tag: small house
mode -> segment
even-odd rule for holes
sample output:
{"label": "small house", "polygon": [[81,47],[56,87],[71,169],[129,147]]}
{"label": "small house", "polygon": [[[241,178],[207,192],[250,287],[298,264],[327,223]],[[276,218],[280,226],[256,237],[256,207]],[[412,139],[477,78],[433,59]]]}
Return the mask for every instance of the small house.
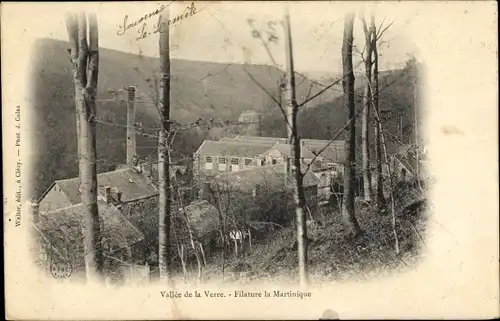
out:
{"label": "small house", "polygon": [[[36,237],[36,248],[38,255],[38,264],[49,270],[53,261],[69,263],[75,276],[85,276],[85,259],[83,254],[87,251],[84,244],[85,222],[87,213],[82,203],[42,213],[36,211],[38,206],[34,205],[34,215],[33,225]],[[106,202],[104,198],[98,197],[98,211],[101,222],[101,233],[105,267],[108,273],[116,273],[117,262],[133,264],[139,262],[143,244],[144,235],[125,218],[115,206]]]}
{"label": "small house", "polygon": [[[144,208],[155,207],[157,202],[158,191],[154,184],[142,173],[133,168],[128,167],[112,171],[98,174],[97,179],[99,195],[103,197],[107,202],[116,206],[126,216],[134,215],[134,213],[141,212]],[[81,203],[80,182],[80,178],[72,178],[70,179],[58,180],[53,183],[41,197],[38,201],[40,212],[49,212]]]}

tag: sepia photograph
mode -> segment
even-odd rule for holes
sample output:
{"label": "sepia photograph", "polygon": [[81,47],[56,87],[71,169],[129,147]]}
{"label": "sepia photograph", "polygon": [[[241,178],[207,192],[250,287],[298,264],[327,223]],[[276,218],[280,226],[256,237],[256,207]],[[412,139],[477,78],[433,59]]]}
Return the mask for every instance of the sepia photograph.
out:
{"label": "sepia photograph", "polygon": [[[493,2],[460,3],[376,2],[320,2],[171,1],[167,2],[68,4],[2,4],[2,90],[10,100],[3,100],[3,127],[12,128],[4,142],[4,170],[12,182],[6,182],[5,215],[6,279],[12,278],[6,296],[11,319],[74,319],[303,318],[323,320],[344,318],[499,317],[498,197],[497,116],[496,9]],[[487,53],[462,71],[471,73],[468,82],[480,82],[471,65],[489,66],[482,87],[490,91],[479,107],[463,105],[482,93],[471,90],[468,98],[454,83],[468,76],[448,66]],[[18,307],[19,295],[27,291],[15,278],[51,294],[32,306]],[[462,29],[478,27],[480,40],[472,44],[452,26],[463,17],[468,19]],[[476,309],[456,311],[458,297],[473,298],[473,292],[485,295]],[[464,262],[475,261],[475,283],[464,283]],[[442,300],[456,292],[445,305],[424,296],[434,285]],[[424,25],[432,18],[439,19],[442,10],[445,32]],[[356,301],[380,307],[374,312],[352,303],[348,308],[337,302]],[[27,10],[26,27],[9,16]],[[469,215],[485,216],[480,228],[471,225]],[[454,188],[470,189],[474,186],[486,192],[454,192]],[[468,133],[467,141],[445,142],[446,137],[462,138]],[[434,44],[448,38],[448,49]],[[480,157],[484,163],[476,163],[463,157]],[[80,307],[88,297],[91,312]],[[463,129],[464,118],[476,131]],[[490,12],[486,24],[479,13]],[[459,220],[461,225],[447,225],[448,220]],[[490,27],[491,38],[480,33]],[[476,241],[459,242],[468,235]],[[439,270],[424,266],[431,261]],[[443,98],[454,93],[454,101]],[[73,303],[62,303],[65,296]]]}

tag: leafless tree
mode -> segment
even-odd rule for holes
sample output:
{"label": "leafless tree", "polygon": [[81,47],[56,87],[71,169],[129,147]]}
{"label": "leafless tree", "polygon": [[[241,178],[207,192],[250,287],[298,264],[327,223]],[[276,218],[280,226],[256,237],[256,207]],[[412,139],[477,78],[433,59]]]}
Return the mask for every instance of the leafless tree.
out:
{"label": "leafless tree", "polygon": [[298,263],[299,279],[300,284],[304,285],[308,283],[307,241],[307,230],[305,210],[306,205],[303,181],[303,174],[301,168],[301,144],[297,126],[297,116],[299,109],[296,99],[296,93],[292,46],[292,40],[290,26],[290,18],[288,12],[288,8],[286,8],[284,23],[285,32],[286,67],[287,65],[285,97],[287,107],[286,110],[286,117],[288,133],[288,143],[290,147],[290,152],[291,158],[287,158],[286,163],[287,169],[294,177],[292,180],[294,195],[297,230]]}
{"label": "leafless tree", "polygon": [[95,101],[96,97],[99,63],[98,30],[97,18],[94,13],[88,16],[88,37],[89,41],[87,44],[87,15],[80,11],[78,14],[66,14],[66,24],[69,37],[70,47],[69,52],[72,65],[75,88],[75,104],[76,108],[79,161],[80,190],[83,203],[86,211],[85,220],[85,246],[87,250],[85,256],[87,281],[94,282],[102,282],[103,264],[103,257],[101,243],[100,218],[98,213],[97,198],[96,145],[96,106]]}
{"label": "leafless tree", "polygon": [[363,98],[362,127],[361,131],[362,139],[362,167],[364,200],[370,203],[372,196],[371,179],[370,156],[369,131],[370,114],[372,102],[372,92],[370,88],[370,83],[372,76],[372,54],[373,52],[372,29],[371,25],[369,31],[364,16],[361,17],[365,39],[365,46],[363,59],[365,67],[365,82]]}
{"label": "leafless tree", "polygon": [[378,38],[374,15],[372,13],[371,20],[371,25],[373,56],[373,82],[373,107],[375,111],[374,129],[375,147],[376,169],[374,173],[376,184],[376,203],[379,211],[383,210],[385,203],[383,183],[382,162],[383,164],[382,153],[381,134],[378,124],[380,120],[379,117],[379,91],[378,52]]}
{"label": "leafless tree", "polygon": [[345,146],[346,160],[344,170],[344,190],[342,206],[342,216],[344,225],[348,233],[354,237],[358,236],[362,231],[355,216],[354,199],[355,165],[356,167],[355,156],[355,126],[354,85],[355,77],[354,77],[352,57],[354,14],[349,12],[345,17],[344,32],[342,49],[343,75],[344,111],[350,121],[345,136]]}
{"label": "leafless tree", "polygon": [[158,104],[161,120],[161,129],[159,130],[158,145],[158,161],[159,213],[159,264],[160,278],[164,281],[169,281],[170,277],[170,263],[171,259],[170,248],[171,201],[170,164],[170,148],[168,138],[170,130],[170,73],[169,30],[169,6],[161,13],[159,25],[160,32],[159,39],[160,73]]}

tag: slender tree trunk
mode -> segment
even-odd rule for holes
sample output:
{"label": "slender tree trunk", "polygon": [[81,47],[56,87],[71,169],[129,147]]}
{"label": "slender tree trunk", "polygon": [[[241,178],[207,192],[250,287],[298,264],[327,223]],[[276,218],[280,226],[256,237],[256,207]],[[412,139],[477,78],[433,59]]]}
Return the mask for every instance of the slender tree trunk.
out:
{"label": "slender tree trunk", "polygon": [[297,232],[298,264],[299,276],[299,281],[301,285],[306,285],[308,281],[307,242],[307,229],[305,211],[306,204],[303,183],[303,176],[301,168],[301,151],[300,140],[298,136],[297,121],[298,106],[296,101],[294,72],[290,20],[287,7],[284,22],[285,30],[286,52],[287,77],[285,97],[287,106],[288,136],[288,142],[290,149],[291,161],[287,158],[287,165],[293,162],[293,166],[287,166],[287,169],[291,167],[294,178],[292,182],[296,216]]}
{"label": "slender tree trunk", "polygon": [[346,160],[344,172],[344,192],[342,206],[342,215],[343,223],[347,231],[351,236],[356,237],[362,232],[355,216],[354,201],[355,165],[356,167],[355,156],[355,127],[354,84],[355,79],[353,70],[352,55],[353,34],[354,14],[349,12],[345,18],[344,32],[342,50],[343,74],[344,112],[351,121],[348,126],[345,135],[345,148]]}
{"label": "slender tree trunk", "polygon": [[160,28],[162,31],[159,36],[160,74],[158,107],[160,112],[161,122],[161,128],[159,132],[158,171],[159,199],[159,268],[161,281],[170,281],[170,262],[171,258],[170,249],[171,198],[170,167],[170,148],[168,140],[170,129],[170,66],[169,43],[169,28],[168,24],[169,14],[169,8],[166,8],[161,15],[161,24]]}
{"label": "slender tree trunk", "polygon": [[382,148],[380,130],[378,124],[379,120],[379,93],[378,58],[377,40],[376,38],[377,30],[374,21],[374,16],[372,15],[371,19],[372,41],[373,55],[374,59],[373,64],[373,106],[375,110],[374,135],[375,145],[376,166],[375,177],[377,190],[376,195],[377,207],[380,212],[385,207],[385,201],[383,185],[382,164]]}
{"label": "slender tree trunk", "polygon": [[[75,89],[76,125],[77,125],[77,144],[78,160],[80,160],[81,154],[80,134],[81,130],[80,119],[80,115],[78,111],[80,109],[79,104],[83,104],[82,89],[81,88],[86,85],[82,83],[82,76],[79,72],[78,61],[79,52],[78,29],[77,18],[75,14],[67,14],[65,19],[66,23],[67,30],[69,37],[70,48],[68,50],[70,56],[70,60],[72,64],[72,69],[74,81]],[[81,165],[79,161],[79,177],[81,177]]]}
{"label": "slender tree trunk", "polygon": [[396,254],[399,254],[400,251],[399,246],[399,240],[396,228],[396,220],[395,205],[394,192],[393,175],[390,161],[389,161],[384,133],[381,120],[380,119],[380,115],[378,109],[375,109],[376,115],[377,124],[379,129],[380,136],[386,163],[388,168],[390,184],[390,194],[389,192],[391,205],[392,221],[392,228],[395,242],[394,246]]}
{"label": "slender tree trunk", "polygon": [[225,278],[224,280],[225,274],[225,264],[226,258],[225,254],[226,248],[226,244],[225,215],[223,214],[221,205],[220,200],[221,195],[220,191],[220,187],[221,186],[217,185],[217,195],[215,195],[215,193],[212,188],[210,188],[210,192],[216,203],[217,207],[219,223],[219,231],[221,235],[222,245],[222,281],[224,284]]}
{"label": "slender tree trunk", "polygon": [[89,45],[87,41],[87,16],[82,12],[76,15],[71,14],[66,17],[66,23],[70,40],[70,57],[72,62],[75,87],[75,100],[77,119],[77,126],[79,161],[80,191],[84,208],[86,212],[83,226],[86,274],[87,282],[93,283],[103,281],[103,267],[104,267],[101,237],[101,222],[98,211],[97,196],[96,151],[96,127],[95,123],[96,109],[95,100],[97,84],[99,59],[98,52],[98,30],[97,19],[95,15],[89,15]]}
{"label": "slender tree trunk", "polygon": [[[419,182],[420,180],[420,149],[421,143],[420,145],[419,130],[418,114],[417,95],[418,90],[417,87],[417,79],[415,75],[414,78],[414,82],[413,87],[414,85],[413,100],[414,113],[415,139],[416,163],[416,177]],[[415,68],[415,66],[412,67]]]}
{"label": "slender tree trunk", "polygon": [[363,27],[365,35],[365,55],[364,59],[365,69],[365,80],[366,82],[364,90],[363,100],[362,123],[362,158],[363,180],[364,201],[371,201],[372,195],[370,165],[369,131],[370,113],[372,101],[372,93],[370,88],[372,61],[372,52],[371,29],[369,32],[363,17]]}
{"label": "slender tree trunk", "polygon": [[126,150],[126,164],[131,167],[136,165],[136,140],[135,117],[135,93],[136,89],[131,85],[127,90],[127,126],[126,131],[127,135]]}

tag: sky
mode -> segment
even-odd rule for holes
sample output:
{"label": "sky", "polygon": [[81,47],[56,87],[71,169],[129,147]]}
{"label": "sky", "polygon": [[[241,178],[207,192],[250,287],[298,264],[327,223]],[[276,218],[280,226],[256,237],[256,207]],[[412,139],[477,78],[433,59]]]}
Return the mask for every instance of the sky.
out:
{"label": "sky", "polygon": [[[197,13],[171,26],[170,35],[171,57],[182,59],[238,63],[269,64],[283,68],[285,63],[285,45],[283,41],[283,29],[279,22],[283,19],[286,2],[200,2],[193,2]],[[354,25],[355,44],[362,51],[364,39],[362,24],[360,19],[363,9],[368,21],[370,13],[374,12],[377,26],[385,19],[385,25],[394,22],[385,33],[379,51],[381,55],[380,62],[380,70],[403,66],[410,54],[418,56],[418,46],[412,42],[412,28],[419,18],[419,12],[409,3],[388,2],[371,4],[338,2],[312,2],[290,2],[289,7],[295,67],[297,71],[321,71],[335,73],[341,72],[341,46],[345,13],[353,10],[356,14]],[[158,34],[153,34],[143,39],[137,40],[142,24],[128,30],[122,35],[117,35],[126,15],[130,23],[170,2],[149,2],[145,3],[123,2],[119,4],[111,2],[82,6],[83,10],[97,12],[98,17],[100,46],[121,51],[150,56],[158,56]],[[53,10],[45,10],[44,24],[38,36],[68,40],[63,14],[71,8],[58,3]],[[252,37],[252,28],[247,19],[253,19],[253,28],[265,32],[274,21],[277,41],[269,44],[269,54],[260,39]],[[173,18],[183,12],[192,2],[173,2],[170,6],[170,17]],[[152,30],[157,21],[156,16],[144,21],[147,30]]]}

